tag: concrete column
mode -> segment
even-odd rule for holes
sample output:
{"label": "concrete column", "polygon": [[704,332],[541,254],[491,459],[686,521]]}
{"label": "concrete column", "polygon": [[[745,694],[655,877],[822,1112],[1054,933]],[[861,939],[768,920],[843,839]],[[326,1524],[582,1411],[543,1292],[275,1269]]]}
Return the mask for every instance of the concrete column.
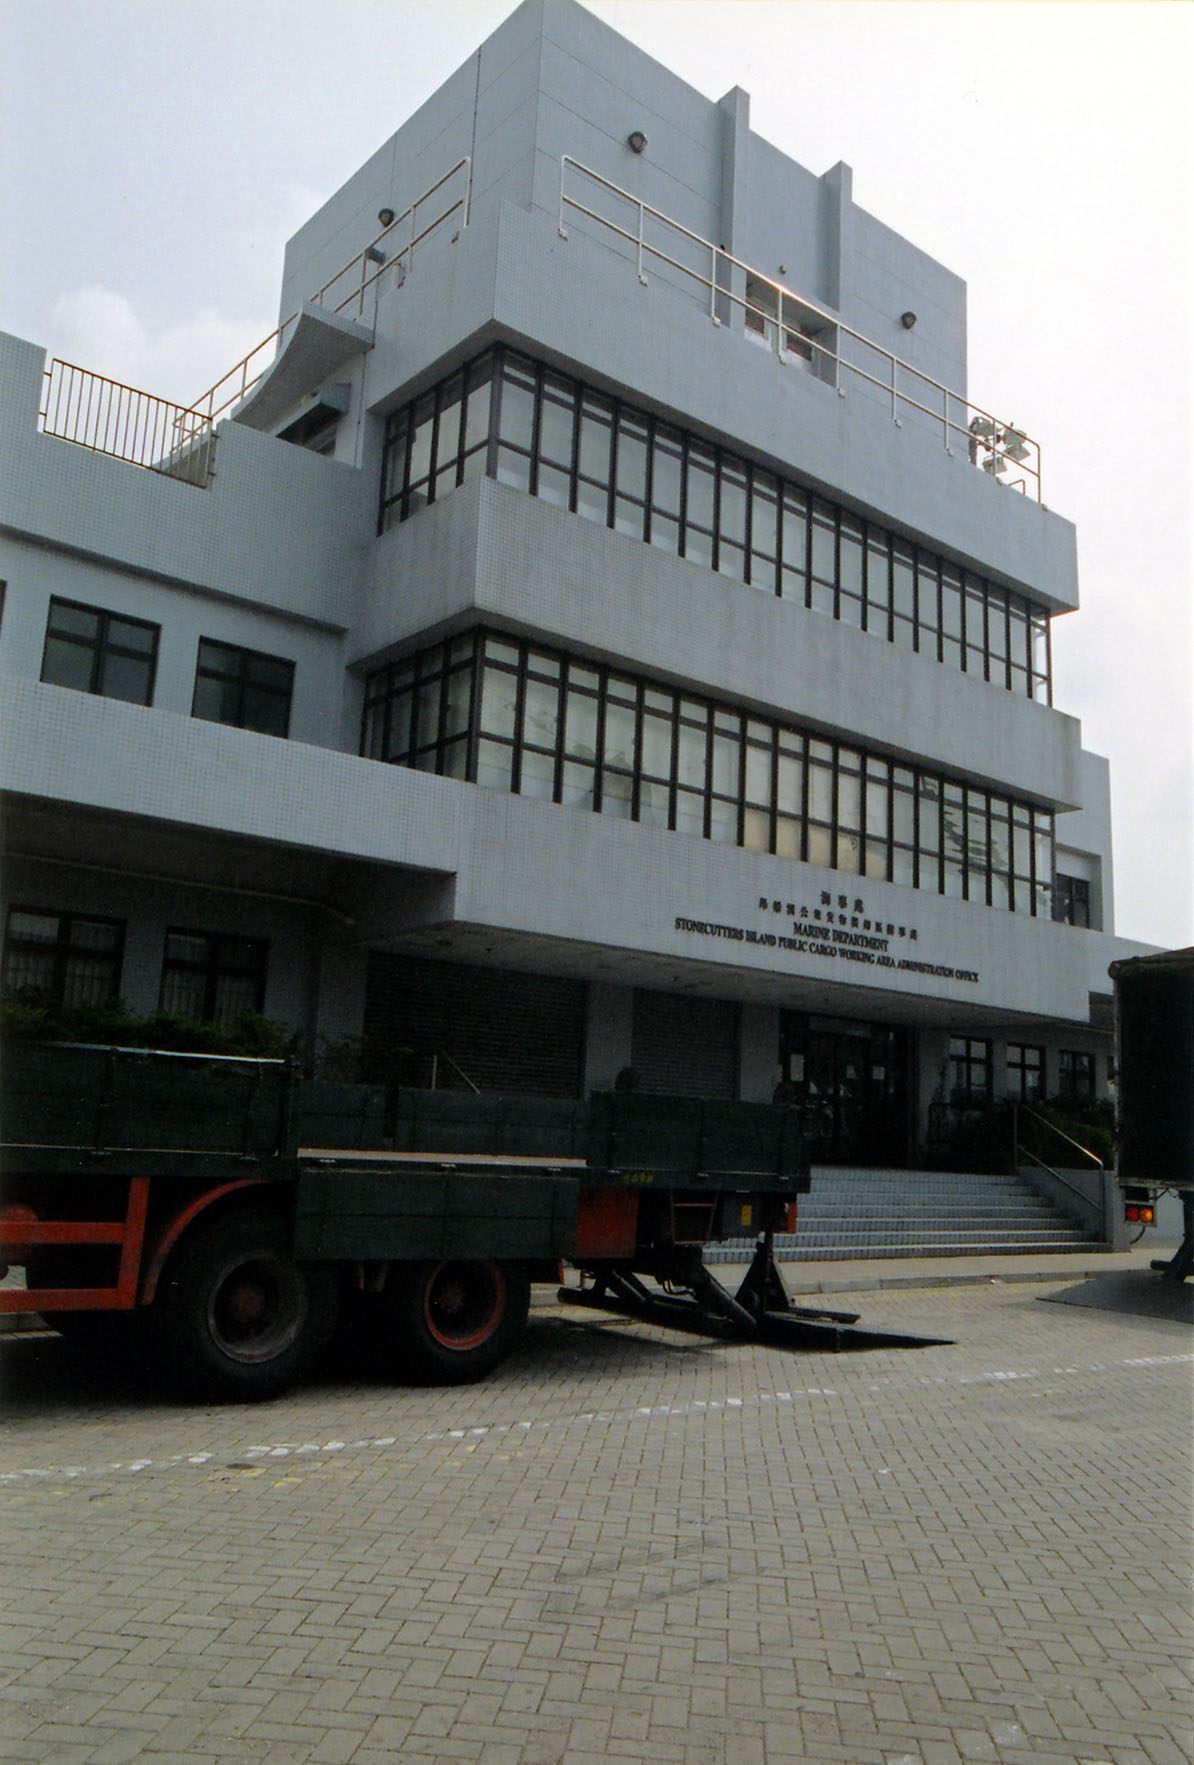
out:
{"label": "concrete column", "polygon": [[849,211],[852,205],[852,168],[844,162],[837,162],[820,180],[822,192],[822,224],[824,296],[827,303],[840,311],[842,303],[842,292],[849,279],[845,269],[850,247]]}
{"label": "concrete column", "polygon": [[619,1072],[631,1064],[633,1009],[633,989],[593,981],[588,987],[583,1088],[585,1096],[595,1090],[610,1091]]}
{"label": "concrete column", "polygon": [[[716,243],[732,256],[738,256],[736,220],[745,203],[748,170],[749,120],[750,94],[736,86],[719,101],[722,123],[720,225]],[[745,294],[745,271],[723,266],[718,278],[735,298],[718,300],[718,316],[723,323],[740,330],[743,325],[743,308],[741,304]]]}
{"label": "concrete column", "polygon": [[743,1101],[770,1102],[779,1078],[779,1012],[774,1007],[745,1004],[740,1009],[738,1097]]}

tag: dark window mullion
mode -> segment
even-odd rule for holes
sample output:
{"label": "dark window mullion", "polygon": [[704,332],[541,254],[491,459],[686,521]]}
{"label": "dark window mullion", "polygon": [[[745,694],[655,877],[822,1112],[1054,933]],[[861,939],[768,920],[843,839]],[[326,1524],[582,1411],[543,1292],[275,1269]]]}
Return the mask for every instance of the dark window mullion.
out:
{"label": "dark window mullion", "polygon": [[107,646],[107,635],[110,616],[104,611],[98,616],[96,628],[96,638],[91,660],[90,682],[89,689],[92,694],[100,694],[102,687],[103,664]]}
{"label": "dark window mullion", "polygon": [[722,477],[725,456],[720,448],[713,448],[713,490],[712,511],[711,568],[715,573],[719,569],[721,538],[721,501]]}
{"label": "dark window mullion", "polygon": [[[616,525],[616,505],[618,470],[618,461],[622,408],[622,400],[610,399],[610,443],[608,459],[607,507],[606,524],[612,530]],[[579,434],[579,422],[577,428]]]}
{"label": "dark window mullion", "polygon": [[754,468],[751,461],[744,458],[738,462],[743,477],[745,502],[743,526],[743,583],[749,587],[752,582],[752,570],[754,495]]}
{"label": "dark window mullion", "polygon": [[770,744],[771,760],[769,835],[768,852],[774,855],[777,851],[779,803],[779,785],[780,727],[776,722],[771,725],[771,740]]}
{"label": "dark window mullion", "polygon": [[667,825],[670,830],[675,831],[678,801],[680,702],[679,694],[672,692],[671,698],[668,794],[668,812]]}
{"label": "dark window mullion", "polygon": [[606,711],[609,686],[607,668],[598,668],[597,711],[595,738],[593,808],[595,813],[602,813],[605,789]]}
{"label": "dark window mullion", "polygon": [[805,552],[804,582],[805,590],[805,608],[812,610],[812,601],[813,525],[814,497],[810,489],[804,492]]}
{"label": "dark window mullion", "polygon": [[[533,497],[538,495],[543,400],[545,367],[542,362],[534,362],[534,406],[530,449],[531,455],[530,461],[529,492]],[[519,763],[519,771],[521,774],[521,757]]]}
{"label": "dark window mullion", "polygon": [[[833,504],[834,518],[833,553],[833,618],[840,623],[841,615],[841,522],[842,510],[837,504]],[[835,764],[835,782],[836,780],[836,762]]]}
{"label": "dark window mullion", "polygon": [[806,732],[799,732],[801,764],[800,842],[801,862],[809,862],[810,780],[810,758],[809,739]]}
{"label": "dark window mullion", "polygon": [[870,524],[864,517],[859,517],[859,525],[861,537],[861,628],[865,633],[870,631],[870,583],[871,563],[870,540]]}
{"label": "dark window mullion", "polygon": [[920,586],[921,568],[920,564],[921,548],[914,543],[909,546],[912,560],[912,613],[911,617],[912,631],[912,646],[914,653],[920,653]]}
{"label": "dark window mullion", "polygon": [[711,837],[713,781],[713,747],[715,718],[712,702],[703,700],[705,715],[705,753],[703,799],[703,837],[707,839]]}
{"label": "dark window mullion", "polygon": [[576,512],[578,504],[579,464],[581,425],[581,417],[583,405],[583,389],[580,382],[570,378],[572,409],[572,422],[569,477],[568,507],[570,512]]}
{"label": "dark window mullion", "polygon": [[644,479],[644,543],[651,544],[653,523],[655,446],[657,419],[651,415],[645,415],[644,420],[644,427],[646,435],[646,455]]}
{"label": "dark window mullion", "polygon": [[491,362],[489,388],[490,405],[486,452],[485,476],[496,480],[498,471],[498,453],[501,417],[502,388],[504,377],[505,351],[496,349],[491,352]]}
{"label": "dark window mullion", "polygon": [[470,711],[466,744],[466,781],[476,783],[478,770],[478,755],[481,721],[481,702],[483,671],[484,629],[479,629],[473,636],[472,658],[470,663],[471,681]]}

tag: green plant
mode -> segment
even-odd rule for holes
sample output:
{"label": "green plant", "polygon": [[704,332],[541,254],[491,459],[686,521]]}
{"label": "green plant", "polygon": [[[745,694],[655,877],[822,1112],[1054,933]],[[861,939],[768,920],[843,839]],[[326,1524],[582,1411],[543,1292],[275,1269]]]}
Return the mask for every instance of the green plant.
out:
{"label": "green plant", "polygon": [[0,1032],[5,1038],[113,1045],[212,1054],[241,1055],[262,1058],[282,1058],[294,1052],[295,1037],[286,1026],[255,1012],[245,1012],[231,1025],[223,1026],[158,1011],[139,1017],[120,999],[96,1005],[65,1005],[29,988],[7,993],[0,1003]]}

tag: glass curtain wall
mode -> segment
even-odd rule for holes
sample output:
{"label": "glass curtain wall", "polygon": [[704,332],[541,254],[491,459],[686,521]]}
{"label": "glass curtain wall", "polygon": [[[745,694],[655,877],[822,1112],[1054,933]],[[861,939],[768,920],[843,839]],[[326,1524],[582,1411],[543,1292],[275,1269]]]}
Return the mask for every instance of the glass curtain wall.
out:
{"label": "glass curtain wall", "polygon": [[480,358],[393,414],[387,422],[379,526],[382,532],[480,473],[764,593],[782,597],[1019,695],[1051,703],[1049,621],[1045,609],[805,488],[665,421],[513,352],[498,349]]}
{"label": "glass curtain wall", "polygon": [[1034,915],[1048,915],[1054,832],[1051,811],[838,741],[506,635],[481,630],[450,638],[376,672],[367,679],[361,751],[365,756],[814,865]]}

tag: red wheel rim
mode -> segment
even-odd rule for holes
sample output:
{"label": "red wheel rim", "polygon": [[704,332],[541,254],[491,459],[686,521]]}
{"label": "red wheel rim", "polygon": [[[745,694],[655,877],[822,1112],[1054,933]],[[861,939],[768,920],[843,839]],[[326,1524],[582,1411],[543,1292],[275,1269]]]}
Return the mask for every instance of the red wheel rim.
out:
{"label": "red wheel rim", "polygon": [[464,1351],[480,1345],[494,1333],[502,1318],[505,1301],[505,1282],[500,1270],[495,1263],[452,1261],[439,1264],[427,1278],[423,1298],[424,1319],[430,1335],[441,1346],[452,1351]]}

